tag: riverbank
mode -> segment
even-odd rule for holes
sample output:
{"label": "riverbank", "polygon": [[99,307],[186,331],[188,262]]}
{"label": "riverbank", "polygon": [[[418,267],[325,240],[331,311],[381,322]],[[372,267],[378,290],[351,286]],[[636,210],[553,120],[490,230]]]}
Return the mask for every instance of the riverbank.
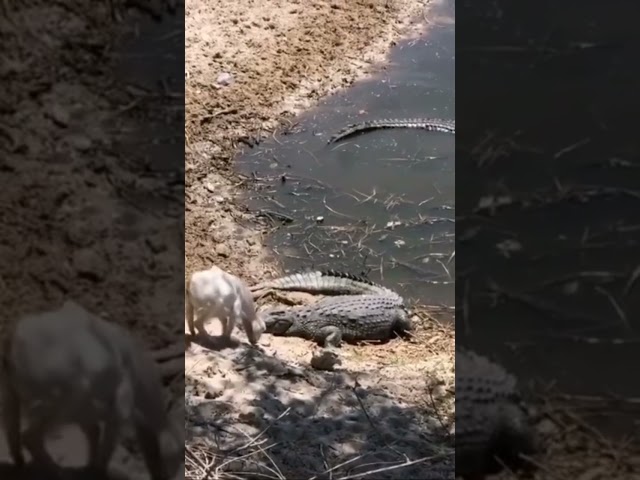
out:
{"label": "riverbank", "polygon": [[[311,478],[315,475],[360,476],[379,468],[376,478],[420,478],[451,465],[453,450],[440,427],[449,426],[453,415],[454,359],[454,332],[424,317],[416,339],[409,343],[394,342],[378,348],[344,346],[341,350],[342,367],[333,372],[318,372],[308,366],[316,347],[300,339],[265,336],[260,340],[261,352],[244,347],[214,353],[194,345],[185,355],[186,401],[197,399],[196,418],[188,418],[187,473],[198,479],[203,461],[226,465],[222,470],[259,472],[281,478]],[[234,174],[232,162],[240,147],[272,132],[327,93],[350,84],[381,61],[393,40],[424,28],[410,19],[427,17],[428,7],[416,1],[298,2],[273,0],[268,2],[188,0],[187,5],[186,63],[187,107],[186,138],[186,273],[215,264],[253,283],[275,273],[278,267],[263,246],[262,237],[265,231],[242,205],[243,188],[251,181]],[[611,454],[609,441],[595,432],[570,407],[547,394],[541,401],[544,419],[539,426],[549,450],[534,478],[566,477],[627,478],[637,467],[635,460],[623,461]],[[419,462],[389,471],[380,465],[400,465],[408,460]],[[512,479],[516,476],[506,471],[496,478]],[[634,451],[615,445],[631,457]],[[299,296],[292,301],[309,301]]]}
{"label": "riverbank", "polygon": [[[232,160],[244,142],[268,135],[294,115],[331,91],[348,85],[382,61],[392,42],[423,27],[415,20],[425,14],[428,2],[415,0],[339,1],[294,1],[274,0],[266,2],[215,0],[189,0],[186,4],[186,192],[186,236],[185,241],[187,274],[214,263],[252,282],[272,272],[273,267],[265,257],[260,231],[250,227],[252,219],[237,201],[242,194],[243,181],[232,172]],[[219,85],[217,81],[222,75],[232,78],[230,85]]]}
{"label": "riverbank", "polygon": [[[371,463],[417,461],[402,468],[378,473],[378,478],[423,477],[427,472],[452,470],[453,450],[441,423],[450,421],[453,410],[454,340],[452,328],[439,325],[423,313],[417,323],[421,324],[412,342],[394,341],[382,346],[358,347],[344,345],[339,354],[341,363],[331,372],[320,372],[308,366],[317,347],[299,338],[262,336],[259,351],[245,346],[215,352],[192,344],[185,355],[186,401],[197,404],[187,422],[187,476],[198,478],[201,461],[226,462],[225,470],[267,473],[269,468],[276,469],[285,478],[308,478],[330,469],[334,475],[375,470]],[[242,205],[244,187],[250,182],[233,172],[233,159],[243,145],[271,133],[326,94],[347,86],[381,64],[394,41],[421,31],[429,2],[410,0],[307,1],[189,0],[186,4],[186,274],[215,264],[252,284],[276,273],[280,267],[263,246],[263,235],[267,232]],[[241,439],[254,438],[255,442],[229,456],[219,453],[245,442]],[[287,298],[294,303],[311,302],[310,295],[294,295]],[[216,435],[218,443],[213,449],[209,442],[217,426],[227,431]],[[220,326],[214,323],[209,328],[214,335]],[[258,444],[271,447],[268,452],[254,446]],[[444,439],[435,443],[431,434]],[[430,453],[435,456],[428,461],[423,457]]]}

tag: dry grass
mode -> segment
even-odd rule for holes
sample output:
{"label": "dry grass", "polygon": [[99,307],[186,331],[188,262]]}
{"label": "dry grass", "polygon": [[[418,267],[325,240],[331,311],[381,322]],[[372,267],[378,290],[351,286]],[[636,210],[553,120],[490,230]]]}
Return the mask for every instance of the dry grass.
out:
{"label": "dry grass", "polygon": [[[260,479],[286,480],[287,478],[278,466],[278,462],[271,457],[268,451],[272,446],[266,438],[262,438],[266,429],[254,437],[248,438],[246,443],[230,450],[224,451],[219,444],[202,440],[196,440],[185,445],[185,478],[189,480]],[[440,462],[447,459],[451,462],[454,451],[450,448],[443,448],[442,453],[412,460],[405,458],[392,464],[375,462],[368,464],[366,471],[361,469],[356,473],[348,473],[347,468],[352,464],[363,459],[369,453],[354,456],[305,479],[309,480],[315,480],[328,477],[338,480],[346,480],[376,477],[386,472],[398,470],[412,466],[429,462]],[[274,423],[288,414],[290,409],[286,409]],[[388,451],[393,451],[393,447],[388,447]],[[251,465],[251,470],[245,467]]]}
{"label": "dry grass", "polygon": [[[538,425],[538,433],[543,444],[544,452],[540,456],[526,458],[535,467],[534,480],[608,479],[625,480],[637,478],[640,473],[640,449],[634,438],[622,438],[614,440],[593,426],[585,414],[579,413],[580,408],[576,400],[564,395],[547,394],[538,398],[541,421]],[[496,480],[516,480],[524,477],[513,472],[505,471],[496,476]],[[601,404],[597,409],[602,415],[603,411]]]}

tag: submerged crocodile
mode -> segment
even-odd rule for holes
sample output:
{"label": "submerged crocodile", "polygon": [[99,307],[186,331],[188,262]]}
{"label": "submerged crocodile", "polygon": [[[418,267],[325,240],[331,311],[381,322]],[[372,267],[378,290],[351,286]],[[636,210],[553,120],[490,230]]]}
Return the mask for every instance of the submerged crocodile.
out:
{"label": "submerged crocodile", "polygon": [[395,292],[363,277],[333,270],[303,272],[264,282],[250,288],[256,297],[265,291],[271,289],[335,295],[306,306],[290,308],[271,308],[262,312],[266,327],[265,333],[283,336],[295,336],[315,341],[324,346],[338,346],[344,341],[351,343],[366,341],[383,341],[391,339],[396,334],[404,336],[413,329],[403,298]]}
{"label": "submerged crocodile", "polygon": [[353,135],[364,132],[377,129],[401,128],[422,129],[429,131],[455,134],[455,121],[450,120],[436,119],[416,118],[414,119],[384,119],[374,120],[348,125],[329,138],[328,143],[334,143]]}
{"label": "submerged crocodile", "polygon": [[455,434],[456,458],[456,475],[466,480],[484,479],[486,475],[497,473],[503,464],[515,471],[527,465],[520,455],[535,453],[536,449],[533,428],[517,387],[516,379],[500,366],[473,352],[458,350],[456,354],[456,387],[455,410],[456,426]]}
{"label": "submerged crocodile", "polygon": [[314,341],[325,347],[339,347],[342,342],[354,343],[366,341],[383,341],[391,339],[396,333],[400,336],[405,336],[414,329],[401,297],[378,295],[344,295],[346,296],[328,297],[307,306],[288,308],[273,308],[262,311],[266,328],[265,333],[281,336],[294,336]]}

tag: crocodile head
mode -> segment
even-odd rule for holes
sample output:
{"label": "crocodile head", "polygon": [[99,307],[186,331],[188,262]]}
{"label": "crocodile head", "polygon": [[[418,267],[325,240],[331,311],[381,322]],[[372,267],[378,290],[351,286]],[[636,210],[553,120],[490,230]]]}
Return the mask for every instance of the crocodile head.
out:
{"label": "crocodile head", "polygon": [[294,322],[294,321],[291,315],[291,309],[277,308],[271,308],[260,312],[265,325],[265,333],[280,335],[282,335],[287,332]]}

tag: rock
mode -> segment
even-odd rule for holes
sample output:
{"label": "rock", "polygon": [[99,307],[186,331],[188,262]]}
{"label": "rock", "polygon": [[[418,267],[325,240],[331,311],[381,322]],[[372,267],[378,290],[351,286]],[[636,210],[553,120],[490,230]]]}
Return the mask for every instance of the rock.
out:
{"label": "rock", "polygon": [[70,115],[68,111],[60,105],[53,105],[49,110],[49,115],[52,120],[58,125],[62,127],[68,127],[70,120]]}
{"label": "rock", "polygon": [[222,392],[214,387],[212,387],[207,389],[207,390],[204,394],[204,398],[208,400],[212,400],[217,398],[221,396]]}
{"label": "rock", "polygon": [[70,135],[67,139],[68,144],[74,148],[80,151],[86,151],[90,150],[93,146],[93,141],[89,137],[79,134],[73,134],[75,135]]}
{"label": "rock", "polygon": [[342,361],[336,352],[328,349],[324,349],[314,353],[310,363],[313,368],[319,370],[329,371],[333,371],[335,367],[341,365]]}
{"label": "rock", "polygon": [[215,251],[217,255],[224,258],[228,258],[230,255],[230,251],[228,247],[224,244],[219,244],[215,246]]}
{"label": "rock", "polygon": [[251,424],[261,424],[264,416],[264,412],[261,408],[257,407],[247,406],[242,406],[238,418],[242,423]]}
{"label": "rock", "polygon": [[541,436],[550,437],[557,433],[558,430],[555,424],[549,419],[545,419],[537,425],[537,431]]}
{"label": "rock", "polygon": [[234,76],[227,72],[222,72],[224,73],[219,74],[216,80],[216,84],[219,86],[228,86],[234,83]]}
{"label": "rock", "polygon": [[72,264],[78,275],[87,279],[98,282],[104,279],[107,267],[104,258],[92,249],[88,248],[84,248],[76,251],[73,256]]}
{"label": "rock", "polygon": [[167,247],[163,239],[160,238],[160,236],[149,236],[145,241],[152,253],[157,254],[167,250]]}

